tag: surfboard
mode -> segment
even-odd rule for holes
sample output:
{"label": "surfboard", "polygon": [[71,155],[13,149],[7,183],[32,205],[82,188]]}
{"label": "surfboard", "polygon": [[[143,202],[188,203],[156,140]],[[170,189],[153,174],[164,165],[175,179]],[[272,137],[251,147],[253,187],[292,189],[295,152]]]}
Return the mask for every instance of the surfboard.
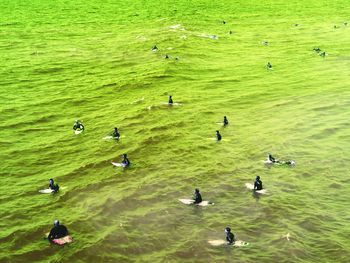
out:
{"label": "surfboard", "polygon": [[[194,200],[192,199],[177,199],[182,203],[187,205],[191,205],[194,204]],[[209,201],[202,201],[201,203],[197,204],[194,205],[203,206],[213,205],[215,204]]]}
{"label": "surfboard", "polygon": [[76,135],[81,133],[85,130],[75,130],[74,132]]}
{"label": "surfboard", "polygon": [[184,104],[180,103],[174,102],[172,104],[168,103],[162,103],[162,105],[175,106],[181,106]]}
{"label": "surfboard", "polygon": [[49,188],[47,189],[43,189],[38,191],[41,193],[47,194],[52,193],[55,191]]}
{"label": "surfboard", "polygon": [[56,239],[52,240],[53,243],[58,245],[62,245],[73,242],[73,240],[71,236],[69,235],[66,236],[58,239]]}
{"label": "surfboard", "polygon": [[123,138],[126,136],[123,135],[118,138],[118,139],[114,137],[112,136],[106,136],[103,138],[101,139],[106,140],[114,140],[112,139],[117,140],[121,139],[119,138]]}
{"label": "surfboard", "polygon": [[123,163],[111,162],[113,166],[120,167],[125,167],[125,165]]}
{"label": "surfboard", "polygon": [[220,246],[227,245],[235,247],[242,247],[250,245],[248,244],[250,243],[240,240],[235,241],[233,244],[229,244],[226,240],[209,240],[208,243],[213,246]]}
{"label": "surfboard", "polygon": [[248,189],[252,190],[256,193],[262,194],[266,194],[266,189],[258,190],[254,190],[254,185],[250,183],[245,183],[245,185]]}

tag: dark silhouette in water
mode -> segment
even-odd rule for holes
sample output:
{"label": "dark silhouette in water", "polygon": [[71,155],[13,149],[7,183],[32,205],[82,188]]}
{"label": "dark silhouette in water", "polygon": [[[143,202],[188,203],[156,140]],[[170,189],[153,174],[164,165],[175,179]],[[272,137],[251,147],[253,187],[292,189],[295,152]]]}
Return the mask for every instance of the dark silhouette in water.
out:
{"label": "dark silhouette in water", "polygon": [[79,121],[81,120],[76,120],[73,126],[73,130],[83,130],[84,132],[84,125]]}
{"label": "dark silhouette in water", "polygon": [[58,239],[64,237],[68,235],[68,231],[66,227],[64,225],[60,225],[58,220],[55,220],[54,222],[54,226],[51,230],[48,236],[48,239],[51,243],[54,239]]}
{"label": "dark silhouette in water", "polygon": [[268,70],[272,69],[272,65],[269,61],[266,66]]}
{"label": "dark silhouette in water", "polygon": [[263,41],[262,44],[266,46],[270,45],[269,44],[269,42],[267,41]]}
{"label": "dark silhouette in water", "polygon": [[54,192],[55,193],[59,191],[59,185],[54,183],[54,180],[53,179],[49,179],[49,189],[53,190]]}
{"label": "dark silhouette in water", "polygon": [[122,163],[124,167],[126,167],[130,166],[130,162],[128,158],[127,159],[127,154],[123,154],[123,159],[121,163]]}
{"label": "dark silhouette in water", "polygon": [[223,122],[224,126],[228,125],[229,124],[228,120],[226,116],[224,116],[224,121]]}
{"label": "dark silhouette in water", "polygon": [[235,239],[234,235],[231,231],[230,227],[226,227],[225,230],[226,236],[226,240],[229,244],[233,244],[235,241]]}
{"label": "dark silhouette in water", "polygon": [[169,59],[169,57],[167,53],[165,56],[165,59]]}
{"label": "dark silhouette in water", "polygon": [[170,105],[174,104],[173,103],[172,95],[169,96],[168,104]]}
{"label": "dark silhouette in water", "polygon": [[226,22],[224,21],[221,22],[224,24],[226,24]]}
{"label": "dark silhouette in water", "polygon": [[202,199],[199,189],[195,189],[194,196],[193,195],[194,204],[198,204],[202,202]]}
{"label": "dark silhouette in water", "polygon": [[320,55],[321,57],[325,57],[326,56],[326,52],[321,52]]}
{"label": "dark silhouette in water", "polygon": [[262,190],[263,188],[262,181],[260,180],[260,176],[257,176],[255,181],[254,184],[254,190]]}
{"label": "dark silhouette in water", "polygon": [[217,141],[221,141],[222,137],[219,131],[217,129],[216,134]]}
{"label": "dark silhouette in water", "polygon": [[158,47],[155,45],[154,45],[151,50],[155,52],[156,51],[158,51]]}
{"label": "dark silhouette in water", "polygon": [[233,30],[232,32],[230,29],[229,34],[233,34]]}
{"label": "dark silhouette in water", "polygon": [[314,48],[313,50],[318,53],[322,51],[321,50],[318,46],[317,48]]}
{"label": "dark silhouette in water", "polygon": [[119,139],[120,137],[120,135],[117,127],[115,127],[112,135],[114,139]]}

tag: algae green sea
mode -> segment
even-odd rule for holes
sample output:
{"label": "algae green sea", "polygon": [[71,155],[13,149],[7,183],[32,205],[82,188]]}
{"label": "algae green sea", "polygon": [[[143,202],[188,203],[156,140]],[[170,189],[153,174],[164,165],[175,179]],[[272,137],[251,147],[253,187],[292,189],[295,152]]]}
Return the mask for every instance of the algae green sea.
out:
{"label": "algae green sea", "polygon": [[[0,4],[0,127],[0,165],[0,262],[323,262],[349,262],[350,254],[349,168],[350,132],[350,70],[350,1],[283,0],[189,1],[44,0],[38,1],[2,0]],[[63,247],[52,245],[43,238],[56,218],[68,227],[74,242]],[[223,239],[225,226],[230,226],[237,238],[251,243],[248,247],[210,246],[208,239]],[[216,204],[208,207],[184,206],[178,198],[190,198],[195,187],[200,188],[204,199]],[[297,161],[294,167],[266,166],[262,163],[269,151],[278,158]],[[246,182],[251,183],[259,174],[268,193],[257,197],[244,187]],[[54,195],[39,194],[38,190],[47,188],[49,178],[54,178],[62,188]],[[128,153],[132,167],[125,169],[113,167],[110,161],[120,161],[122,153]],[[76,118],[82,120],[86,128],[84,133],[76,136],[71,129]],[[117,126],[123,136],[119,142],[101,139],[113,131]],[[164,105],[169,95],[183,105],[170,107]],[[216,130],[220,130],[224,140],[218,143],[213,140]],[[231,123],[226,128],[219,125],[225,114]],[[320,48],[325,55],[315,52],[313,48]],[[157,53],[150,50],[155,44],[158,48]],[[268,62],[272,64],[272,70],[265,69]]]}

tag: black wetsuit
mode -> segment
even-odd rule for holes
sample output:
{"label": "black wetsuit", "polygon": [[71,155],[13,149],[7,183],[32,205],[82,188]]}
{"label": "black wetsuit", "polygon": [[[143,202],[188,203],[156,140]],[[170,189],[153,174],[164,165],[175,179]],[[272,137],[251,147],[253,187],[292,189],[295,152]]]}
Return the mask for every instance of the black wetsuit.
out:
{"label": "black wetsuit", "polygon": [[226,240],[231,244],[235,242],[234,234],[230,232],[229,232],[227,233],[226,234]]}
{"label": "black wetsuit", "polygon": [[218,134],[217,132],[216,136],[218,141],[219,141],[223,138],[222,137],[219,132]]}
{"label": "black wetsuit", "polygon": [[84,130],[84,128],[83,124],[79,123],[75,123],[73,127],[74,130],[80,129],[78,130]]}
{"label": "black wetsuit", "polygon": [[64,237],[68,235],[68,231],[66,227],[63,225],[57,225],[59,226],[54,226],[51,230],[48,236],[49,241],[52,241],[54,239],[58,239]]}
{"label": "black wetsuit", "polygon": [[273,162],[274,164],[276,162],[275,158],[270,154],[268,156],[269,161]]}
{"label": "black wetsuit", "polygon": [[169,104],[173,104],[173,101],[171,97],[170,97],[168,102]]}
{"label": "black wetsuit", "polygon": [[254,183],[254,190],[262,190],[263,188],[262,182],[259,178],[259,180],[256,180]]}
{"label": "black wetsuit", "polygon": [[227,118],[224,118],[224,125],[228,125],[228,121]]}
{"label": "black wetsuit", "polygon": [[58,192],[59,190],[59,185],[57,184],[50,184],[49,187],[51,190],[54,190],[54,192]]}
{"label": "black wetsuit", "polygon": [[198,204],[202,202],[202,198],[200,193],[199,192],[194,194],[194,199],[193,197],[194,201],[194,204]]}
{"label": "black wetsuit", "polygon": [[124,166],[126,167],[130,165],[130,162],[128,158],[126,157],[125,156],[122,162],[122,164],[126,165]]}
{"label": "black wetsuit", "polygon": [[119,139],[120,135],[118,131],[114,131],[113,133],[113,137],[117,139]]}

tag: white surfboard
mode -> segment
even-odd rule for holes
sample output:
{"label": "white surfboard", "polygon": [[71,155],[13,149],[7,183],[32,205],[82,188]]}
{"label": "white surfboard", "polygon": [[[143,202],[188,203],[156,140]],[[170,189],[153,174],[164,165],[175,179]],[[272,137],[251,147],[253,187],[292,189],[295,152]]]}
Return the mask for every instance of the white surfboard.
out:
{"label": "white surfboard", "polygon": [[181,106],[184,104],[180,103],[174,102],[172,104],[168,103],[162,103],[162,105],[175,106]]}
{"label": "white surfboard", "polygon": [[39,190],[40,193],[49,194],[54,192],[55,191],[49,188],[47,189],[45,189]]}
{"label": "white surfboard", "polygon": [[113,162],[111,162],[113,166],[120,167],[125,167],[125,164],[121,163]]}
{"label": "white surfboard", "polygon": [[[245,183],[245,185],[248,189],[253,190],[254,190],[254,185],[250,183]],[[261,194],[266,194],[266,189],[261,189],[263,190],[256,190],[253,192]]]}
{"label": "white surfboard", "polygon": [[76,130],[73,132],[77,135],[83,132],[85,130]]}
{"label": "white surfboard", "polygon": [[[187,205],[191,205],[194,204],[194,200],[192,199],[179,199],[180,202]],[[215,204],[209,201],[202,201],[201,203],[197,204],[194,205],[203,206],[213,205]]]}
{"label": "white surfboard", "polygon": [[226,240],[209,240],[208,243],[213,246],[219,246],[228,245],[236,247],[241,247],[250,245],[248,244],[250,243],[240,240],[236,240],[233,244],[229,244]]}

